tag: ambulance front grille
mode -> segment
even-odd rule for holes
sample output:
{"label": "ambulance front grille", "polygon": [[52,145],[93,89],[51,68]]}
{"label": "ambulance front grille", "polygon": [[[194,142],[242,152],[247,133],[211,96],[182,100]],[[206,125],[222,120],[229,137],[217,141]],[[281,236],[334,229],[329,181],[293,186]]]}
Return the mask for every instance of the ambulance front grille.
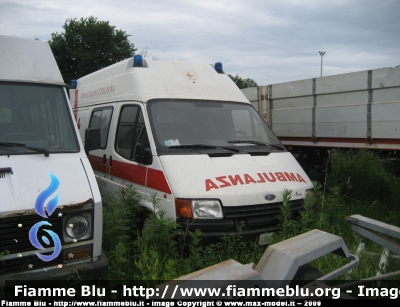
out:
{"label": "ambulance front grille", "polygon": [[[43,247],[53,247],[54,245],[51,238],[44,229],[54,231],[61,239],[62,229],[62,218],[55,213],[53,215],[46,219],[36,214],[28,215],[23,215],[1,218],[0,219],[0,253],[4,253],[4,255],[10,255],[17,256],[7,260],[8,257],[0,257],[0,275],[4,275],[12,273],[20,272],[42,267],[46,267],[61,263],[61,256],[49,262],[45,262],[38,258],[35,254],[27,256],[22,253],[37,250],[31,243],[29,239],[29,231],[34,224],[40,221],[48,221],[53,226],[46,226],[40,227],[37,236]],[[44,236],[50,240],[50,245],[45,244],[41,239]]]}
{"label": "ambulance front grille", "polygon": [[[227,207],[223,207],[224,219],[231,219],[235,220],[235,225],[239,226],[242,221],[246,230],[254,230],[262,228],[267,228],[276,227],[279,222],[277,217],[280,213],[280,208],[282,205],[282,201],[277,203],[271,203],[255,205],[239,206]],[[304,200],[300,199],[298,200],[294,200],[289,203],[291,203],[290,207],[292,212],[296,217],[303,208]]]}

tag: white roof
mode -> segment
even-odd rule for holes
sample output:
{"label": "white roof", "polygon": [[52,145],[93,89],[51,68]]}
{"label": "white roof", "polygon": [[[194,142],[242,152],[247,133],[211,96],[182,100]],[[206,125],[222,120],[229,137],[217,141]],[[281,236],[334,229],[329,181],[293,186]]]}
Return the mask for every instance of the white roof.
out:
{"label": "white roof", "polygon": [[82,106],[114,101],[133,100],[144,102],[154,99],[192,99],[219,100],[249,103],[243,94],[227,74],[220,74],[214,69],[214,65],[202,63],[189,63],[181,61],[156,61],[148,59],[144,60],[144,67],[133,67],[133,57],[105,68],[81,78],[77,80],[77,88],[78,92],[74,95],[70,95],[72,105],[77,105],[74,101],[75,97],[78,97],[78,105]]}
{"label": "white roof", "polygon": [[48,43],[35,40],[8,36],[0,35],[0,80],[10,81],[25,82],[56,84],[64,85],[63,79],[50,47]]}

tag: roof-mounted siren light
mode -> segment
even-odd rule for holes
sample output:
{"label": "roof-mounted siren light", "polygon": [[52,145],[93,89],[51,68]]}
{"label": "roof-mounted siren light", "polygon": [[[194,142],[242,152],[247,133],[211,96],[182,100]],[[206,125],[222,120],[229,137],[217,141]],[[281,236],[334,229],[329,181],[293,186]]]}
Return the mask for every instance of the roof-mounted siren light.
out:
{"label": "roof-mounted siren light", "polygon": [[70,88],[72,89],[76,89],[77,85],[77,80],[71,80],[70,83]]}
{"label": "roof-mounted siren light", "polygon": [[222,74],[224,73],[223,68],[223,66],[221,62],[216,62],[214,66],[215,70],[219,73]]}
{"label": "roof-mounted siren light", "polygon": [[134,55],[133,60],[133,67],[143,67],[143,59],[142,55]]}

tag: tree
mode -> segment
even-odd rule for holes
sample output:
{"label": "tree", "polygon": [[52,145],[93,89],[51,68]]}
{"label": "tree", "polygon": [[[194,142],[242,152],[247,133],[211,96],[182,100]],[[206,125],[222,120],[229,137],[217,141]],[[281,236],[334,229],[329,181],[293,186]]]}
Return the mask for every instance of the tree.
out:
{"label": "tree", "polygon": [[251,87],[255,87],[258,86],[256,82],[252,79],[248,78],[247,79],[243,79],[236,74],[236,76],[234,76],[230,74],[227,75],[235,82],[235,83],[239,88],[240,89]]}
{"label": "tree", "polygon": [[72,79],[76,79],[113,64],[133,56],[136,50],[133,43],[129,43],[128,36],[125,31],[115,29],[115,26],[111,26],[108,21],[99,21],[94,16],[88,18],[74,19],[67,19],[63,26],[64,32],[51,34],[52,39],[48,42],[52,50],[64,80],[68,85]]}

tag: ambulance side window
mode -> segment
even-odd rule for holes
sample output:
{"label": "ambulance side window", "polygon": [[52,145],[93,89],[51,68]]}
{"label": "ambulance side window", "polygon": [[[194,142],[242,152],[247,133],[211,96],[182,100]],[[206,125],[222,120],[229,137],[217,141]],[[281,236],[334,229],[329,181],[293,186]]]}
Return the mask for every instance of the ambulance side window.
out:
{"label": "ambulance side window", "polygon": [[[117,131],[115,148],[116,152],[120,154],[124,158],[135,161],[136,154],[143,155],[143,150],[150,147],[142,111],[140,107],[136,105],[129,105],[122,108],[120,116],[118,123]],[[136,153],[135,150],[136,146],[139,142],[142,146],[142,153]]]}
{"label": "ambulance side window", "polygon": [[112,113],[112,109],[110,106],[109,108],[99,109],[93,111],[90,119],[89,128],[100,128],[101,138],[101,148],[104,149],[106,148],[111,118]]}

